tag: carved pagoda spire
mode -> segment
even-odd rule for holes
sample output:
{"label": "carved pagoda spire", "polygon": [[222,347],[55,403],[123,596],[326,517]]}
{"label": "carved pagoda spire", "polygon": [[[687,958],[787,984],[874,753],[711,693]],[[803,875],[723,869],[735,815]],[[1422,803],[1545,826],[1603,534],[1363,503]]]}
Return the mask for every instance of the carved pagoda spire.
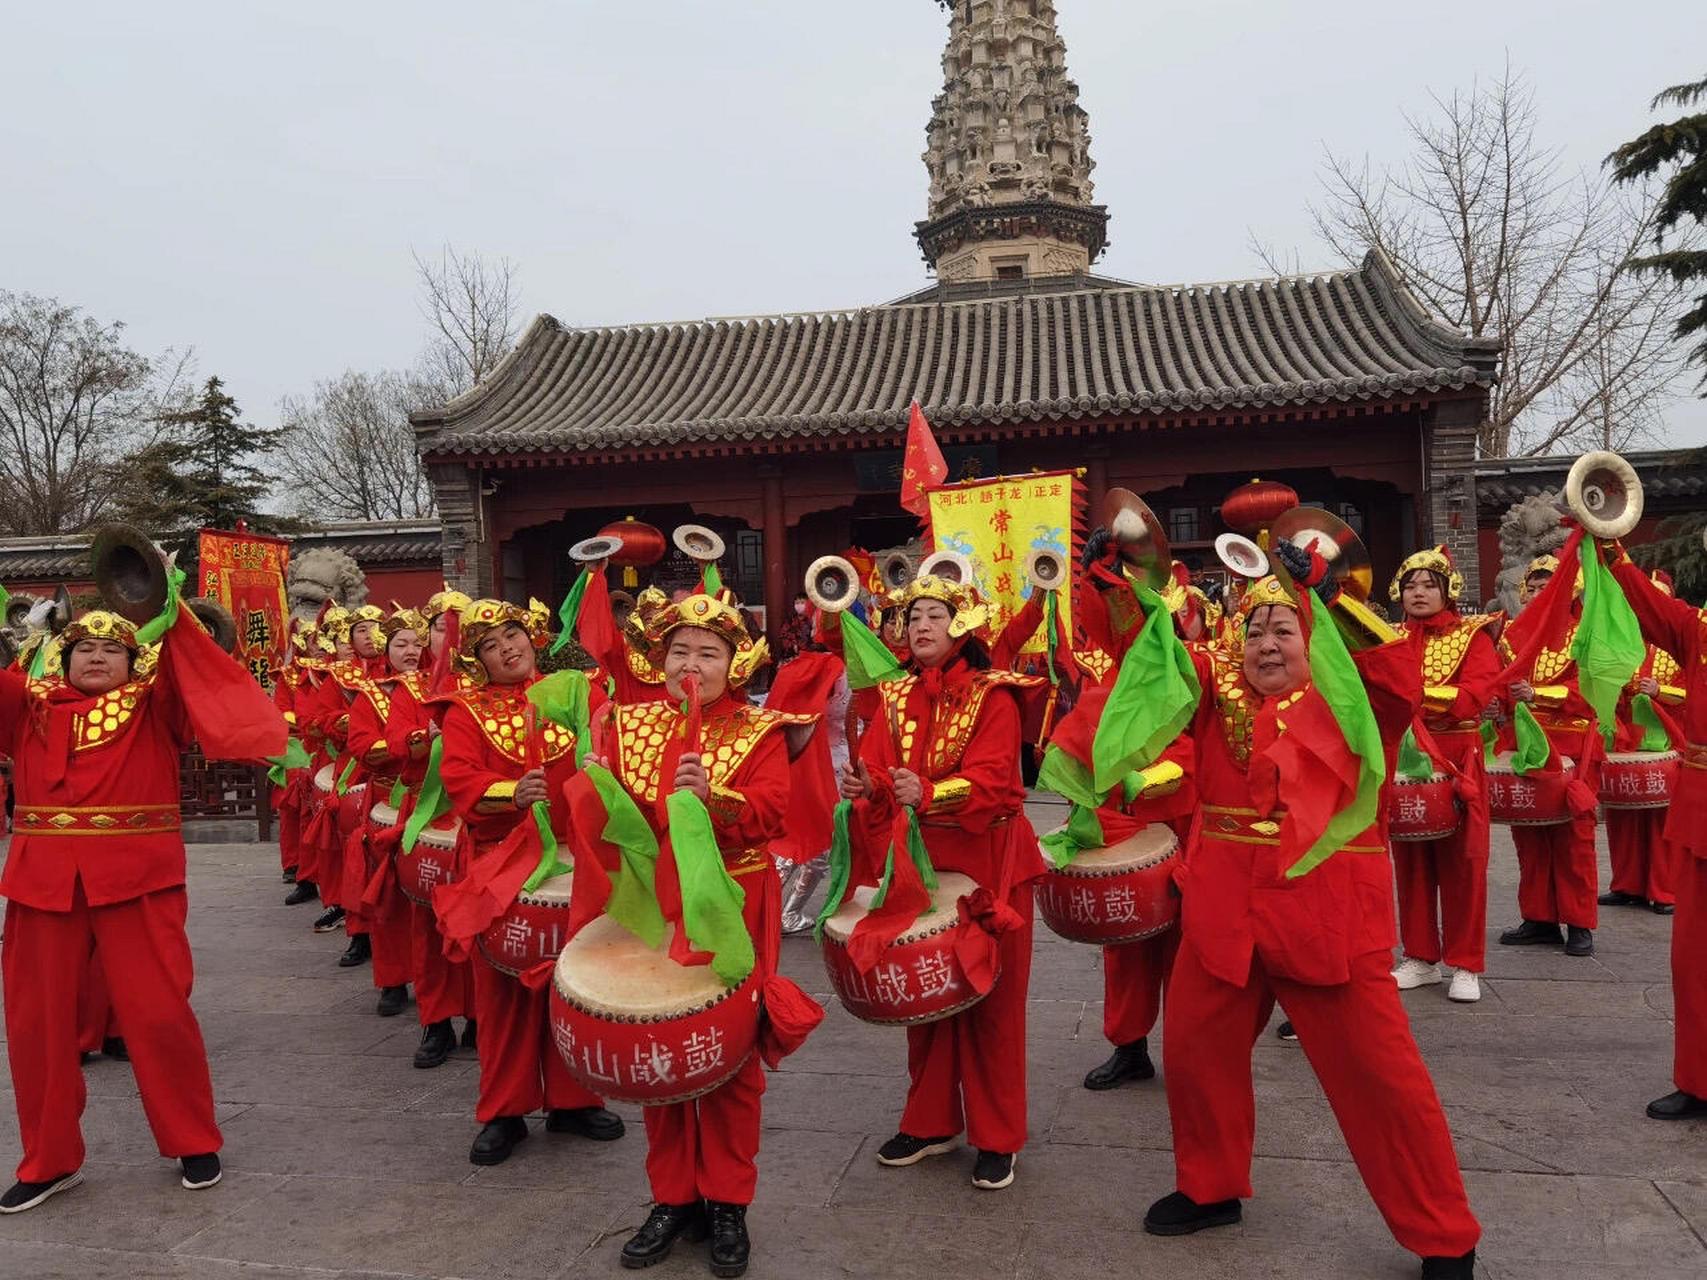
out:
{"label": "carved pagoda spire", "polygon": [[1107,210],[1093,202],[1088,114],[1078,105],[1078,86],[1068,75],[1053,0],[937,0],[951,15],[944,61],[945,88],[934,100],[924,159],[930,174],[929,217],[915,228],[924,257],[944,282],[1083,274],[1106,246]]}

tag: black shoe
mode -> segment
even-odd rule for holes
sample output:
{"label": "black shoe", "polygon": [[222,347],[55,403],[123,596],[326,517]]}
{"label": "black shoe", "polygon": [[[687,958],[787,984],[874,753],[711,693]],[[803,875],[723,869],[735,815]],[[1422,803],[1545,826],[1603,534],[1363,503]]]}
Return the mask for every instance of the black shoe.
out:
{"label": "black shoe", "polygon": [[383,988],[376,1006],[377,1015],[383,1017],[397,1016],[406,1009],[408,1001],[408,989],[406,985],[397,985]]}
{"label": "black shoe", "polygon": [[180,1162],[182,1171],[181,1184],[187,1189],[196,1190],[205,1189],[218,1183],[223,1175],[219,1155],[209,1154],[183,1157]]}
{"label": "black shoe", "polygon": [[1646,900],[1640,896],[1616,890],[1611,890],[1600,895],[1597,900],[1599,905],[1613,907],[1646,905]]}
{"label": "black shoe", "polygon": [[339,958],[337,962],[339,967],[356,967],[371,960],[371,943],[368,934],[356,934],[351,936],[347,949]]}
{"label": "black shoe", "polygon": [[477,1021],[472,1018],[465,1019],[465,1024],[461,1039],[461,1047],[469,1049],[477,1049]]}
{"label": "black shoe", "polygon": [[341,926],[345,917],[345,910],[341,907],[331,907],[313,922],[312,928],[314,932],[319,933],[333,932]]}
{"label": "black shoe", "polygon": [[1576,957],[1591,956],[1594,952],[1593,935],[1591,930],[1570,925],[1567,929],[1567,938],[1564,948],[1565,955]]}
{"label": "black shoe", "polygon": [[1439,1256],[1422,1258],[1421,1280],[1474,1280],[1475,1251],[1473,1249],[1460,1257],[1445,1257]]}
{"label": "black shoe", "polygon": [[83,1180],[83,1174],[77,1170],[49,1180],[36,1182],[18,1181],[0,1197],[0,1213],[13,1214],[33,1209],[54,1195],[79,1185]]}
{"label": "black shoe", "polygon": [[1004,1189],[1014,1182],[1016,1155],[979,1150],[971,1183],[975,1188],[989,1190]]}
{"label": "black shoe", "polygon": [[877,1157],[879,1163],[892,1167],[903,1167],[913,1165],[926,1158],[944,1154],[954,1150],[958,1143],[957,1135],[942,1137],[916,1137],[902,1133],[898,1133],[878,1150]]}
{"label": "black shoe", "polygon": [[1285,1020],[1276,1028],[1276,1035],[1279,1040],[1290,1042],[1296,1042],[1298,1037],[1294,1027],[1290,1020]]}
{"label": "black shoe", "polygon": [[723,1278],[739,1277],[747,1271],[750,1254],[750,1243],[745,1222],[746,1206],[709,1200],[706,1205],[711,1240],[709,1254],[712,1275]]}
{"label": "black shoe", "polygon": [[297,880],[297,873],[298,869],[295,867],[288,867],[283,870],[282,877],[282,883],[289,885],[294,885]]}
{"label": "black shoe", "polygon": [[1083,1082],[1086,1089],[1100,1091],[1111,1089],[1128,1080],[1150,1080],[1157,1074],[1147,1050],[1147,1038],[1142,1038],[1135,1042],[1118,1046],[1106,1061],[1089,1072]]}
{"label": "black shoe", "polygon": [[317,886],[311,881],[298,880],[284,901],[286,905],[292,906],[315,900],[319,897]]}
{"label": "black shoe", "polygon": [[525,1118],[517,1116],[501,1116],[485,1125],[476,1138],[470,1152],[471,1163],[486,1166],[497,1165],[508,1159],[516,1145],[528,1137],[528,1128]]}
{"label": "black shoe", "polygon": [[1190,1234],[1203,1229],[1239,1223],[1242,1216],[1241,1201],[1234,1199],[1201,1205],[1176,1190],[1154,1203],[1146,1213],[1143,1224],[1145,1231],[1152,1235],[1170,1236]]}
{"label": "black shoe", "polygon": [[421,1069],[431,1069],[442,1065],[447,1059],[456,1042],[455,1031],[449,1018],[425,1026],[421,1041],[413,1057],[413,1067]]}
{"label": "black shoe", "polygon": [[644,1223],[624,1245],[620,1255],[622,1267],[630,1269],[649,1267],[665,1260],[669,1255],[676,1240],[684,1235],[693,1243],[705,1239],[709,1231],[704,1206],[699,1202],[679,1205],[655,1204]]}
{"label": "black shoe", "polygon": [[106,1057],[121,1061],[129,1061],[129,1055],[124,1039],[119,1036],[110,1036],[103,1040],[100,1052]]}
{"label": "black shoe", "polygon": [[1564,940],[1560,927],[1557,923],[1533,921],[1525,919],[1519,926],[1505,930],[1499,936],[1499,944],[1513,946],[1538,945],[1560,945]]}
{"label": "black shoe", "polygon": [[1685,1119],[1707,1115],[1707,1099],[1680,1090],[1650,1102],[1645,1109],[1649,1118],[1665,1120]]}
{"label": "black shoe", "polygon": [[1655,901],[1648,904],[1650,909],[1654,914],[1662,916],[1671,916],[1675,914],[1675,905],[1671,903],[1663,903]]}
{"label": "black shoe", "polygon": [[547,1114],[546,1131],[552,1133],[570,1133],[596,1141],[615,1141],[625,1134],[625,1124],[621,1117],[599,1106],[573,1109],[552,1109]]}

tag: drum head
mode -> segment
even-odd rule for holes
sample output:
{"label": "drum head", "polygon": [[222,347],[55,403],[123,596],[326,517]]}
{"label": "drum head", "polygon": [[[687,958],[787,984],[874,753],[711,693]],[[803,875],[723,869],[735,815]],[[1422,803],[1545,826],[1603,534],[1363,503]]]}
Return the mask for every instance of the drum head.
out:
{"label": "drum head", "polygon": [[615,1020],[658,1020],[679,1016],[715,1003],[730,991],[708,965],[682,966],[668,956],[669,939],[659,949],[652,949],[608,916],[600,916],[584,927],[564,949],[556,965],[555,980],[560,993],[574,1005]]}
{"label": "drum head", "polygon": [[370,820],[377,825],[384,827],[389,827],[395,825],[399,816],[399,811],[388,803],[383,801],[373,805],[370,811]]}
{"label": "drum head", "polygon": [[1151,823],[1127,838],[1109,846],[1081,851],[1063,872],[1070,875],[1076,869],[1106,873],[1152,866],[1165,861],[1176,854],[1178,843],[1172,830],[1163,823]]}
{"label": "drum head", "polygon": [[[978,886],[971,878],[960,873],[938,872],[938,887],[934,893],[932,906],[896,939],[897,943],[913,940],[945,928],[958,914],[957,899],[973,892]],[[825,924],[825,935],[845,945],[857,924],[869,913],[871,901],[877,891],[874,887],[862,887],[855,890],[853,895]]]}
{"label": "drum head", "polygon": [[572,873],[565,873],[545,879],[533,892],[521,895],[532,901],[566,908],[569,904],[573,879]]}
{"label": "drum head", "polygon": [[330,792],[335,789],[335,777],[333,765],[329,763],[318,770],[314,779],[314,785],[319,791]]}
{"label": "drum head", "polygon": [[449,826],[431,825],[422,830],[419,837],[419,843],[435,849],[447,851],[455,848],[460,834],[461,826],[460,820],[455,820]]}

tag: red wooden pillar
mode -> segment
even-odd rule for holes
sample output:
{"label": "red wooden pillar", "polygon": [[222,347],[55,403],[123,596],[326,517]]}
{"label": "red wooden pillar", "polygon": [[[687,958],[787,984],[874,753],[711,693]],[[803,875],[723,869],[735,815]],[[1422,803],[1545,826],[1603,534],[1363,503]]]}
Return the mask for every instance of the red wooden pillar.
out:
{"label": "red wooden pillar", "polygon": [[766,630],[773,642],[778,639],[791,599],[787,578],[786,529],[780,468],[766,467],[761,470],[762,492],[762,529],[766,618]]}
{"label": "red wooden pillar", "polygon": [[1101,523],[1103,502],[1108,490],[1108,476],[1107,471],[1108,445],[1091,445],[1086,449],[1084,458],[1087,528],[1095,528]]}

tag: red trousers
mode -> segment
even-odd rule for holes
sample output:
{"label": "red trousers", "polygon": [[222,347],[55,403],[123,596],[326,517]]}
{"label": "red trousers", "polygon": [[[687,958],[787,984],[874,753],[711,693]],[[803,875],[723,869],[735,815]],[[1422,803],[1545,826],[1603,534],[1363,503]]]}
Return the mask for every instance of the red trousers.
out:
{"label": "red trousers", "polygon": [[476,1117],[482,1125],[502,1116],[522,1116],[541,1109],[569,1109],[603,1106],[602,1100],[571,1078],[550,1033],[547,989],[531,990],[518,980],[496,970],[480,956],[472,960],[476,1003],[479,1011],[478,1055],[480,1072]]}
{"label": "red trousers", "polygon": [[368,881],[367,818],[369,807],[367,801],[368,787],[353,788],[335,800],[337,807],[337,850],[327,876],[338,884],[338,904],[346,908],[345,931],[348,937],[370,932],[369,912],[362,902],[362,893]]}
{"label": "red trousers", "polygon": [[1425,842],[1392,841],[1402,949],[1405,955],[1432,964],[1443,960],[1447,965],[1479,974],[1485,971],[1489,830],[1485,806],[1470,806],[1458,830],[1445,839]]}
{"label": "red trousers", "polygon": [[99,1052],[106,1038],[121,1036],[105,975],[98,951],[92,951],[78,1006],[78,1046],[81,1053]]}
{"label": "red trousers", "polygon": [[[654,1201],[666,1204],[686,1204],[701,1198],[735,1204],[750,1205],[755,1193],[762,1112],[761,1101],[766,1085],[762,1063],[756,1050],[732,1079],[715,1090],[692,1101],[644,1108],[643,1115],[648,1144],[646,1166]],[[755,943],[756,962],[761,978],[774,970],[780,939],[780,884],[773,867],[738,879],[746,895],[742,913]],[[486,1033],[482,1013],[481,1044]]]}
{"label": "red trousers", "polygon": [[277,811],[281,866],[285,870],[296,868],[300,871],[300,850],[302,819],[300,808],[287,800],[278,806]]}
{"label": "red trousers", "polygon": [[1674,1082],[1676,1088],[1700,1098],[1707,1098],[1707,859],[1691,849],[1680,849],[1676,877],[1676,913],[1672,922],[1672,946],[1671,953],[1675,1025]]}
{"label": "red trousers", "polygon": [[368,921],[372,951],[372,975],[374,986],[380,989],[408,984],[416,976],[412,958],[411,902],[393,885],[378,906],[371,911]]}
{"label": "red trousers", "polygon": [[1513,826],[1512,833],[1520,868],[1519,907],[1522,919],[1592,929],[1598,921],[1598,875],[1594,837],[1595,822],[1592,814],[1566,823],[1539,827]]}
{"label": "red trousers", "polygon": [[1026,1015],[1033,936],[1033,886],[1026,882],[1011,889],[1008,902],[1024,923],[999,938],[1000,976],[985,999],[956,1016],[907,1029],[910,1085],[900,1131],[919,1138],[957,1135],[965,1128],[970,1142],[980,1150],[1010,1154],[1023,1148],[1027,1134],[1026,1064]]}
{"label": "red trousers", "polygon": [[1156,937],[1138,942],[1102,948],[1105,983],[1103,1034],[1110,1043],[1117,1046],[1133,1043],[1148,1036],[1158,1020],[1167,976],[1171,968],[1179,932],[1176,926]]}
{"label": "red trousers", "polygon": [[404,899],[408,907],[410,955],[419,1020],[423,1026],[455,1016],[475,1017],[473,968],[484,961],[451,962],[443,953],[443,941],[432,908]]}
{"label": "red trousers", "polygon": [[162,1156],[173,1158],[217,1152],[221,1148],[204,1043],[189,1001],[194,969],[186,934],[187,896],[182,887],[156,892],[120,904],[88,907],[79,884],[70,912],[48,912],[8,902],[0,954],[9,1058],[24,1154],[15,1176],[21,1181],[46,1181],[78,1169],[85,1155],[79,1121],[87,1099],[78,1052],[78,1013],[93,947],[107,957],[118,980],[108,985],[112,1003],[122,1026],[142,1104]]}
{"label": "red trousers", "polygon": [[1255,957],[1247,985],[1237,988],[1208,974],[1187,937],[1178,951],[1170,979],[1163,1044],[1178,1190],[1200,1203],[1252,1196],[1250,1172],[1256,1122],[1250,1054],[1278,998],[1326,1095],[1367,1189],[1399,1244],[1420,1256],[1459,1256],[1474,1248],[1481,1231],[1469,1208],[1450,1133],[1381,950],[1354,958],[1347,984],[1309,986],[1270,975]]}
{"label": "red trousers", "polygon": [[1658,903],[1675,902],[1673,891],[1674,865],[1680,858],[1662,834],[1668,810],[1662,809],[1605,809],[1604,818],[1611,863],[1611,889]]}

